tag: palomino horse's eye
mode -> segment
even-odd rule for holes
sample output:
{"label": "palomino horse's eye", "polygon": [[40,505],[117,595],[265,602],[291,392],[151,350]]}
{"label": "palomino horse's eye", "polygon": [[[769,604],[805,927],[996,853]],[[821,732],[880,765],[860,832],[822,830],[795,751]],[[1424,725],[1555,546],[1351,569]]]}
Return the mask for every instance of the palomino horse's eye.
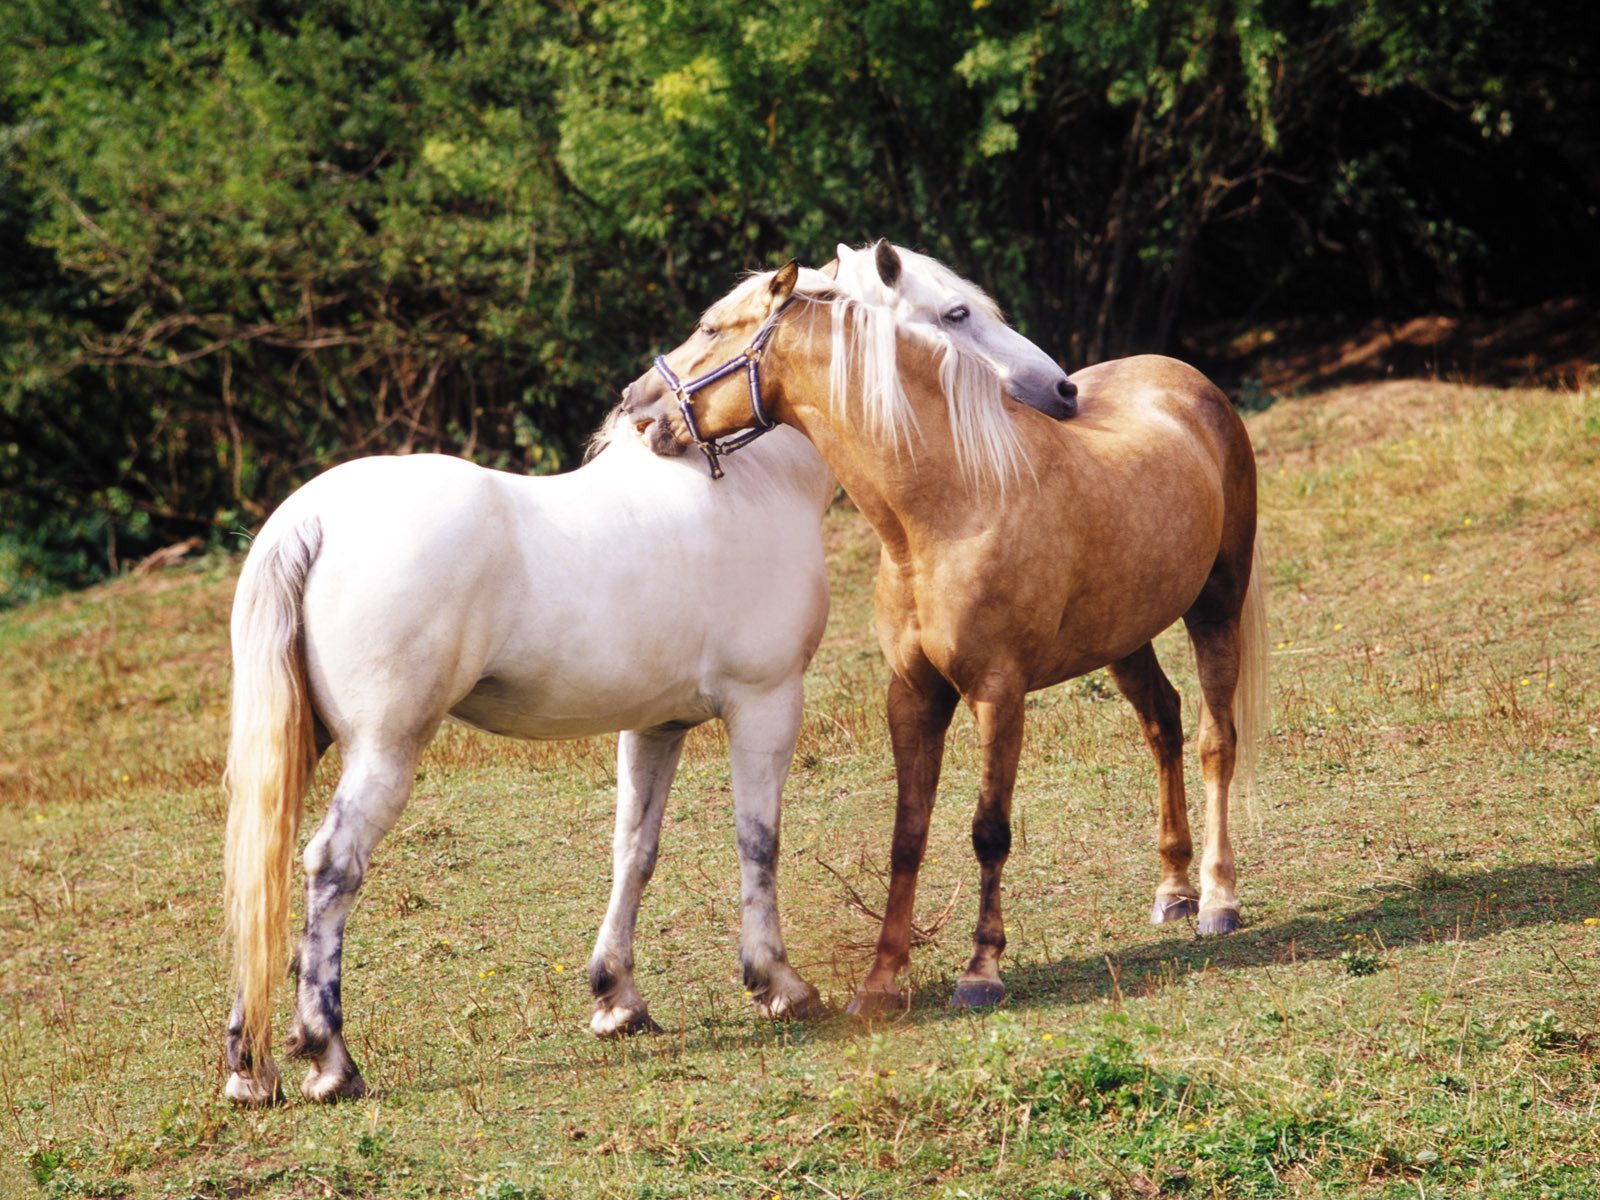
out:
{"label": "palomino horse's eye", "polygon": [[720,332],[718,328],[708,323],[702,323],[699,327],[699,332],[708,337],[716,337]]}
{"label": "palomino horse's eye", "polygon": [[942,319],[946,324],[959,324],[966,321],[970,314],[968,308],[964,305],[957,305],[945,313]]}

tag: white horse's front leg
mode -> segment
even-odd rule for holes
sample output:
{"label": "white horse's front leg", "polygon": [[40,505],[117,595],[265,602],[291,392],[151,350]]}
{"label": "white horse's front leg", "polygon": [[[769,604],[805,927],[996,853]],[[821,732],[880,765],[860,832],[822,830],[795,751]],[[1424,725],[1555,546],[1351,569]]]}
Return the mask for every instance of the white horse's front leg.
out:
{"label": "white horse's front leg", "polygon": [[683,730],[622,732],[618,745],[618,788],[613,849],[613,884],[608,908],[588,967],[595,1007],[590,1029],[600,1037],[659,1031],[634,983],[633,941],[641,896],[655,866],[666,799],[677,768],[684,737]]}
{"label": "white horse's front leg", "polygon": [[780,844],[780,810],[782,791],[791,763],[801,721],[802,687],[798,677],[775,690],[752,697],[742,697],[723,715],[729,734],[735,805],[737,845],[741,868],[741,960],[745,986],[761,1014],[775,1019],[803,1019],[827,1012],[816,989],[804,981],[787,962],[777,907],[776,881]]}

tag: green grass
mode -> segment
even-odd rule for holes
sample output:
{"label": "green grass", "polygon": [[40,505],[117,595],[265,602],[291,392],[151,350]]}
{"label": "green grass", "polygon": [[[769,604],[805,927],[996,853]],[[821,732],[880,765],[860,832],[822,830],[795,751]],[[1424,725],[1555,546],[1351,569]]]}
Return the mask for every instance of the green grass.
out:
{"label": "green grass", "polygon": [[[737,980],[738,891],[724,744],[709,728],[691,736],[639,929],[639,981],[667,1034],[613,1045],[589,1038],[584,963],[607,896],[613,764],[607,741],[529,747],[448,729],[426,757],[411,808],[378,852],[347,940],[346,1009],[353,1051],[377,1094],[354,1105],[239,1113],[220,1100],[227,971],[220,941],[220,763],[225,744],[226,611],[236,564],[223,561],[26,606],[0,619],[0,1196],[803,1197],[1591,1197],[1600,1155],[1600,395],[1395,383],[1284,401],[1250,417],[1261,460],[1274,654],[1275,728],[1263,756],[1261,819],[1235,827],[1246,928],[1220,941],[1144,924],[1155,883],[1154,772],[1130,712],[1099,675],[1033,697],[1007,881],[1007,1004],[985,1019],[944,1007],[967,949],[976,873],[966,839],[978,763],[970,719],[958,717],[920,895],[922,921],[954,908],[909,971],[917,1002],[904,1019],[863,1029],[843,1017],[795,1028],[758,1021]],[[880,712],[884,673],[868,620],[875,543],[854,512],[828,517],[835,614],[810,682],[811,704],[786,804],[781,891],[793,961],[839,1005],[866,967],[875,925],[848,902],[845,882],[878,904],[892,812],[892,772]],[[1180,633],[1157,645],[1194,718],[1192,664]],[[336,774],[327,764],[310,803],[314,821]]]}

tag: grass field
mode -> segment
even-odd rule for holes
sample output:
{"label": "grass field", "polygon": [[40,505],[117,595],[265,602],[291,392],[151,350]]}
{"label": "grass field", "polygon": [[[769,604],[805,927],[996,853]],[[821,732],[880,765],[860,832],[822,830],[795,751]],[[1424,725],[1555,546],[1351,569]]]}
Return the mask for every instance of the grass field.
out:
{"label": "grass field", "polygon": [[[1275,705],[1259,821],[1236,825],[1245,929],[1221,940],[1145,923],[1157,878],[1153,841],[1154,770],[1128,708],[1099,674],[1033,698],[1007,875],[1007,1002],[992,1016],[954,1015],[945,1005],[968,946],[976,871],[966,839],[977,766],[970,718],[958,716],[919,900],[925,922],[953,914],[913,959],[911,1013],[869,1028],[841,1016],[797,1028],[761,1022],[742,995],[736,952],[738,890],[724,745],[710,728],[692,734],[639,929],[639,982],[666,1034],[617,1044],[590,1038],[584,963],[607,898],[613,765],[607,741],[527,746],[448,729],[426,758],[411,808],[377,854],[346,942],[346,1033],[375,1095],[341,1107],[237,1112],[220,1099],[227,971],[219,934],[227,611],[236,563],[223,560],[37,604],[0,616],[0,1196],[897,1197],[1594,1197],[1600,1182],[1600,388],[1555,392],[1396,382],[1284,399],[1250,419],[1262,466]],[[780,888],[792,961],[840,1007],[867,964],[874,925],[847,897],[882,900],[893,776],[880,711],[885,673],[868,622],[875,543],[856,513],[840,506],[827,519],[835,611],[811,678],[807,723],[787,796]],[[1194,724],[1192,662],[1179,632],[1157,644]],[[325,763],[310,808],[314,820],[337,772]]]}

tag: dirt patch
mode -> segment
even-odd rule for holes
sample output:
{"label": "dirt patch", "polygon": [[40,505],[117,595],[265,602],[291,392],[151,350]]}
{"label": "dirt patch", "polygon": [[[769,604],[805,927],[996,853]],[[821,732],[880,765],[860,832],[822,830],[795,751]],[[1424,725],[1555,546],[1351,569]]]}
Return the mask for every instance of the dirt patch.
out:
{"label": "dirt patch", "polygon": [[1600,375],[1600,305],[1578,298],[1567,298],[1508,313],[1425,314],[1403,319],[1350,320],[1306,318],[1253,326],[1223,325],[1200,331],[1178,353],[1196,363],[1232,394],[1255,387],[1277,394],[1358,382],[1402,378],[1447,379],[1494,386],[1580,384]]}

